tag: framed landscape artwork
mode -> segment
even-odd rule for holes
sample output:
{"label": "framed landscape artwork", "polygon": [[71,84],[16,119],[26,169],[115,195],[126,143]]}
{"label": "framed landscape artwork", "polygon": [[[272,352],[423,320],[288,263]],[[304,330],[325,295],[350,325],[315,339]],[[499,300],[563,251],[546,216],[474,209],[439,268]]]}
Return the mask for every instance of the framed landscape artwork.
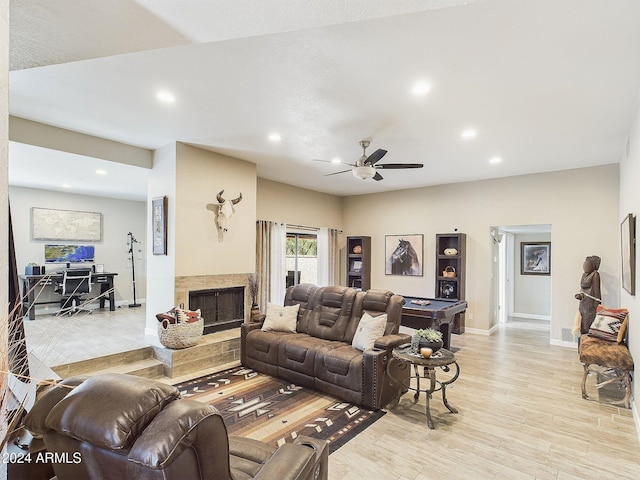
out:
{"label": "framed landscape artwork", "polygon": [[152,225],[153,230],[152,234],[153,244],[153,255],[167,255],[167,214],[168,200],[166,196],[162,197],[154,198],[152,201]]}
{"label": "framed landscape artwork", "polygon": [[621,224],[621,247],[622,269],[622,287],[631,295],[635,295],[635,218],[632,214],[628,214]]}
{"label": "framed landscape artwork", "polygon": [[521,242],[521,275],[550,275],[551,255],[551,242]]}
{"label": "framed landscape artwork", "polygon": [[412,234],[410,235],[385,235],[385,274],[390,275],[423,276],[423,234]]}

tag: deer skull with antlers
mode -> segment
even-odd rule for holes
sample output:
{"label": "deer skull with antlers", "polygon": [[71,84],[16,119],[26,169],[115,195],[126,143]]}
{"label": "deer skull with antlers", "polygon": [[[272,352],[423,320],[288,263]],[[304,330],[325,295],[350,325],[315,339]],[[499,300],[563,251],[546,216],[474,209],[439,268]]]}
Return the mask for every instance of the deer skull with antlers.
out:
{"label": "deer skull with antlers", "polygon": [[237,198],[230,200],[225,200],[222,196],[224,189],[217,194],[217,199],[219,203],[217,215],[216,219],[216,223],[222,235],[223,234],[228,231],[227,225],[229,220],[235,211],[234,206],[242,200],[242,192]]}

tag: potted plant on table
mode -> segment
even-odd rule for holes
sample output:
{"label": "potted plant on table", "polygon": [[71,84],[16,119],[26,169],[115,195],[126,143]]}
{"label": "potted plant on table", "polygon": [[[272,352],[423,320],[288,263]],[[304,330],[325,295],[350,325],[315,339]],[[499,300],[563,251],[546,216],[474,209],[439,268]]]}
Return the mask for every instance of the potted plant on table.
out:
{"label": "potted plant on table", "polygon": [[433,354],[443,346],[442,336],[442,332],[439,331],[432,328],[427,328],[425,329],[420,329],[416,330],[412,338],[412,350],[417,353],[420,353],[420,348],[430,348]]}

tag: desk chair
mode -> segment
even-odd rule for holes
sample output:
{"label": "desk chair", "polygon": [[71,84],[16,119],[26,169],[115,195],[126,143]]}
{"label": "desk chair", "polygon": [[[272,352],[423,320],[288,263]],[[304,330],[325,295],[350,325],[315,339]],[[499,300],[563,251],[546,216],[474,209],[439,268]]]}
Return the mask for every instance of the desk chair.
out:
{"label": "desk chair", "polygon": [[61,282],[56,281],[54,291],[62,296],[61,305],[61,310],[56,314],[66,313],[73,314],[82,311],[91,313],[90,309],[84,308],[78,305],[78,304],[86,299],[83,296],[91,292],[91,268],[76,268],[72,269],[64,269]]}

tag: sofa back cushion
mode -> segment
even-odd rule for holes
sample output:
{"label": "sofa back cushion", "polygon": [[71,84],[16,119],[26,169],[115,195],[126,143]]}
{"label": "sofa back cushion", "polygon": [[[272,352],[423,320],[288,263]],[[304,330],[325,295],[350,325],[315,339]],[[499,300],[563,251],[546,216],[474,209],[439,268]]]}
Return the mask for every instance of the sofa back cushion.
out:
{"label": "sofa back cushion", "polygon": [[398,333],[404,301],[404,297],[397,295],[390,291],[379,289],[369,289],[371,290],[358,292],[354,304],[350,318],[347,327],[344,340],[351,343],[359,323],[364,313],[367,313],[373,317],[386,313],[387,319],[384,335]]}
{"label": "sofa back cushion", "polygon": [[[321,287],[315,292],[311,301],[313,308],[310,312],[308,319],[308,334],[315,337],[329,340],[340,341],[344,341],[348,323],[349,323],[357,291],[351,288],[336,286],[329,286],[327,287]],[[353,335],[349,341],[352,341]]]}
{"label": "sofa back cushion", "polygon": [[287,306],[300,305],[298,313],[298,321],[296,329],[297,333],[308,333],[308,317],[312,306],[308,304],[319,287],[312,284],[305,283],[289,287],[288,287],[285,293],[284,305]]}

